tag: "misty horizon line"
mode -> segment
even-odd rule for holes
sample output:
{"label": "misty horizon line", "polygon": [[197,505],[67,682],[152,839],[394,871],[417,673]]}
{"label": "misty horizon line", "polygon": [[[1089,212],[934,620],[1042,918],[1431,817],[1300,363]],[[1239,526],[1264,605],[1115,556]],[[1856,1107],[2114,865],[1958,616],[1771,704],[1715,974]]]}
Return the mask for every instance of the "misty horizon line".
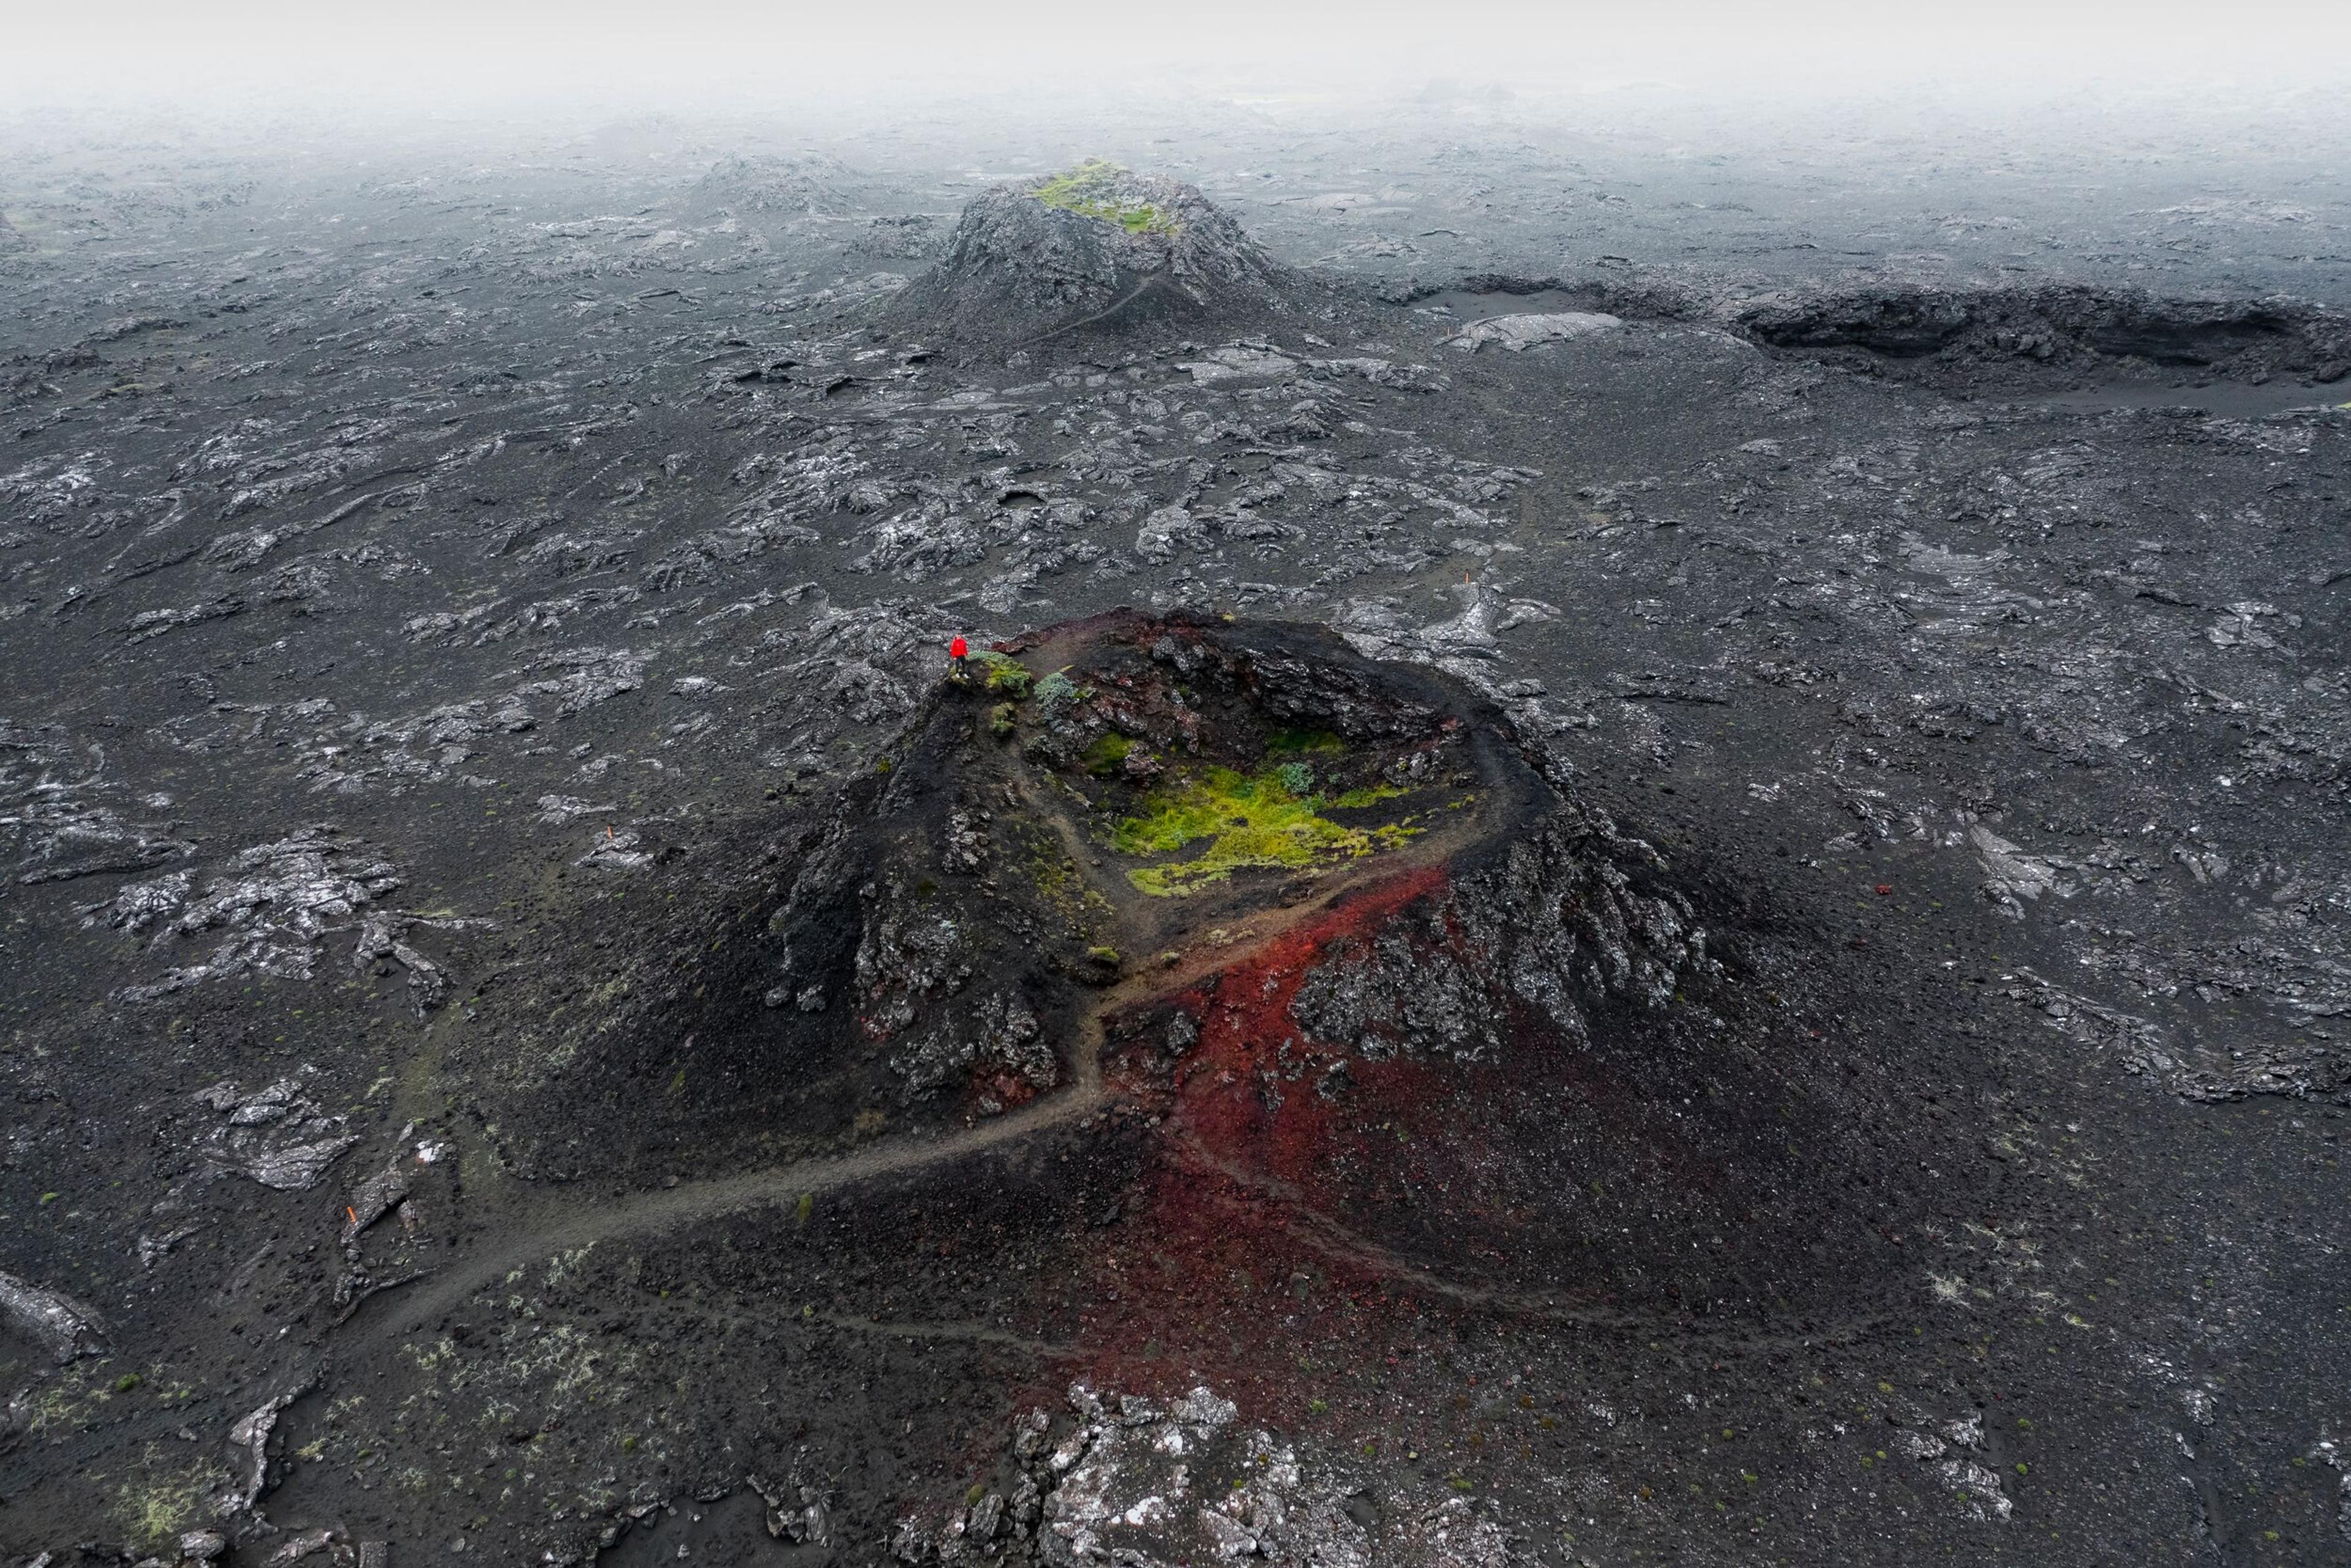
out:
{"label": "misty horizon line", "polygon": [[852,13],[804,1],[683,0],[657,10],[613,0],[424,0],[396,9],[351,5],[329,12],[283,0],[92,0],[76,6],[0,0],[0,111],[268,111],[312,104],[370,115],[534,111],[589,103],[638,107],[671,100],[697,112],[1017,97],[1085,103],[1237,94],[1384,98],[1448,81],[1466,92],[1545,98],[1719,95],[1727,102],[1833,102],[1915,91],[1988,101],[2211,93],[2280,107],[2351,78],[2351,6],[2312,0],[2059,0],[1899,4],[1899,0],[1663,0],[1635,16],[1583,0],[1542,8],[1468,0],[1437,15],[1392,0],[1199,0],[1179,15],[1120,13],[1060,0],[1003,0],[992,5],[928,0]]}

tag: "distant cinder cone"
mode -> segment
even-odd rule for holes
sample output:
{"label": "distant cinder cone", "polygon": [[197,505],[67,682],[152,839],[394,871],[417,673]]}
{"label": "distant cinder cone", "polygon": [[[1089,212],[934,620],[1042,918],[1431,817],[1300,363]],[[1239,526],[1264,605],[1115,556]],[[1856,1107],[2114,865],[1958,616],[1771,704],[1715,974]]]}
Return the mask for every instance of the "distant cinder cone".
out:
{"label": "distant cinder cone", "polygon": [[1278,304],[1284,271],[1230,218],[1189,184],[1090,160],[1065,172],[988,189],[967,204],[939,266],[904,297],[901,307],[958,336],[1017,345],[1023,340],[1092,328],[1113,332],[1152,320],[1260,317]]}

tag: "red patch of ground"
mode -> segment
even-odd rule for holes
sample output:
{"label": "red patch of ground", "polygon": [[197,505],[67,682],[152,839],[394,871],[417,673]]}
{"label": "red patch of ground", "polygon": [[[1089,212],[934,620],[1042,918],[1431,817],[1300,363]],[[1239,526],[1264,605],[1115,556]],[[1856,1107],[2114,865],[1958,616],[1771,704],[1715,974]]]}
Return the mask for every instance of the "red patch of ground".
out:
{"label": "red patch of ground", "polygon": [[1333,945],[1371,940],[1424,900],[1442,898],[1449,883],[1443,867],[1408,871],[1361,889],[1260,943],[1228,967],[1134,1012],[1164,1018],[1170,1007],[1195,1019],[1199,1036],[1169,1072],[1154,1037],[1110,1059],[1115,1085],[1162,1112],[1163,1160],[1149,1176],[1141,1202],[1090,1261],[1077,1339],[1088,1374],[1103,1386],[1174,1389],[1202,1376],[1264,1418],[1305,1418],[1313,1401],[1348,1385],[1356,1411],[1387,1372],[1410,1360],[1416,1337],[1464,1303],[1416,1287],[1401,1261],[1364,1247],[1326,1216],[1367,1173],[1426,1178],[1420,1155],[1434,1146],[1410,1131],[1433,1102],[1450,1103],[1459,1092],[1441,1066],[1417,1061],[1351,1061],[1344,1095],[1318,1093],[1318,1075],[1345,1053],[1308,1038],[1288,1010],[1303,977]]}
{"label": "red patch of ground", "polygon": [[[1424,954],[1438,944],[1450,962],[1474,968],[1482,959],[1430,917],[1450,890],[1440,866],[1396,873],[1306,917],[1213,974],[1113,1021],[1112,1082],[1161,1116],[1159,1163],[1086,1267],[1075,1341],[1099,1385],[1167,1391],[1204,1376],[1263,1420],[1297,1423],[1341,1386],[1363,1417],[1445,1381],[1416,1355],[1459,1317],[1540,1320],[1614,1317],[1614,1281],[1580,1239],[1593,1218],[1586,1178],[1623,1173],[1579,1164],[1593,1128],[1653,1181],[1690,1192],[1716,1185],[1718,1157],[1587,1051],[1531,1012],[1494,1020],[1506,1046],[1485,1060],[1396,1055],[1371,1061],[1354,1048],[1311,1038],[1290,1011],[1301,982],[1332,954],[1402,935]],[[1176,1012],[1191,1019],[1198,1038],[1171,1062],[1163,1042]]]}
{"label": "red patch of ground", "polygon": [[[1239,1161],[1288,1183],[1310,1179],[1329,1151],[1338,1105],[1316,1092],[1309,1064],[1336,1061],[1339,1055],[1309,1038],[1289,1011],[1299,987],[1324,951],[1351,940],[1368,943],[1417,900],[1441,898],[1448,881],[1441,866],[1406,872],[1367,887],[1263,942],[1244,958],[1173,999],[1195,1019],[1200,1037],[1173,1074],[1179,1127],[1217,1157]],[[1426,1070],[1394,1061],[1375,1065],[1378,1076],[1419,1081]]]}

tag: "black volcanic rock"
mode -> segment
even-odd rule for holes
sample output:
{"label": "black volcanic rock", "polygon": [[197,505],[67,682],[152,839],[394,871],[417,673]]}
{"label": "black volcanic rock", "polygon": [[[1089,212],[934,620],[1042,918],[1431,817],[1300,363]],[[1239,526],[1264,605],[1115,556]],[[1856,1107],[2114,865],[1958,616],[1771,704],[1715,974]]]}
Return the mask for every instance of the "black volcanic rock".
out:
{"label": "black volcanic rock", "polygon": [[968,203],[936,269],[908,291],[900,307],[957,336],[1018,344],[1086,327],[1113,330],[1155,319],[1258,319],[1279,305],[1284,272],[1238,225],[1188,183],[1090,161],[1065,173],[992,187]]}
{"label": "black volcanic rock", "polygon": [[1946,373],[1970,366],[2057,367],[2076,371],[2102,361],[2142,362],[2149,367],[2224,369],[2247,380],[2266,374],[2321,372],[2351,351],[2351,327],[2331,310],[2291,299],[2223,300],[2163,298],[2137,289],[2064,285],[2011,288],[1953,289],[1883,287],[1854,290],[1825,290],[1743,307],[1731,318],[1739,328],[1772,348],[1802,351],[1859,350],[1894,361],[1936,357]]}
{"label": "black volcanic rock", "polygon": [[[1062,1105],[1094,1094],[1092,1021],[1130,955],[1165,952],[1204,911],[1238,919],[1258,912],[1285,882],[1302,887],[1354,864],[1349,856],[1279,872],[1250,865],[1185,899],[1145,897],[1116,870],[1101,873],[1114,824],[1166,770],[1207,763],[1253,771],[1268,766],[1270,737],[1327,736],[1350,757],[1316,749],[1311,765],[1334,791],[1398,780],[1424,808],[1440,776],[1468,766],[1466,734],[1482,754],[1499,745],[1454,688],[1405,667],[1374,665],[1330,636],[1128,612],[1047,629],[977,658],[969,680],[936,684],[876,768],[850,779],[820,810],[764,825],[735,857],[756,868],[726,893],[649,923],[631,914],[603,936],[622,979],[592,1012],[565,1016],[572,979],[545,977],[551,1072],[502,1088],[517,1167],[560,1169],[571,1135],[590,1126],[609,1166],[653,1156],[668,1166],[713,1167],[778,1136],[822,1145],[881,1127],[933,1127],[996,1115],[1060,1092]],[[1476,813],[1452,813],[1448,831],[1465,833]],[[1125,991],[1154,984],[1148,972],[1129,977]]]}

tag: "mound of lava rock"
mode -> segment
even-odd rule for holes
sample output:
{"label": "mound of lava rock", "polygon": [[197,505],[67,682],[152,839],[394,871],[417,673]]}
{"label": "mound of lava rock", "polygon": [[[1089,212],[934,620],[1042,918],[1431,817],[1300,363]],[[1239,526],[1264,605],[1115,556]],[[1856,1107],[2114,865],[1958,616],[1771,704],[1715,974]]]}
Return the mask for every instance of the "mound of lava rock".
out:
{"label": "mound of lava rock", "polygon": [[937,267],[903,295],[899,307],[935,331],[1009,347],[1081,328],[1113,331],[1144,323],[1257,320],[1278,304],[1284,274],[1258,244],[1189,183],[1090,161],[1062,173],[989,188],[967,204]]}
{"label": "mound of lava rock", "polygon": [[[857,1084],[858,1111],[838,1103],[830,1116],[985,1118],[1030,1102],[1094,1067],[1102,1003],[1155,971],[1134,959],[1165,954],[1210,920],[1282,899],[1420,836],[1406,807],[1432,804],[1441,779],[1469,776],[1464,728],[1439,684],[1415,673],[1380,682],[1332,667],[1335,643],[1302,659],[1280,628],[1238,634],[1203,622],[1122,612],[998,645],[942,687],[873,777],[851,788],[804,856],[760,937],[758,1051],[737,1053],[747,1082],[765,1060],[798,1064],[778,1089],[777,1114],[804,1113],[820,1074]],[[1138,821],[1179,838],[1202,809],[1253,812],[1247,827],[1197,834],[1169,849],[1137,841]],[[1215,795],[1205,780],[1257,792],[1237,805]],[[1324,796],[1363,803],[1314,808]]]}
{"label": "mound of lava rock", "polygon": [[[1884,953],[1860,946],[1823,879],[1742,842],[1735,812],[1688,841],[1643,831],[1595,757],[1571,769],[1499,707],[1437,666],[1372,660],[1321,627],[1122,611],[997,643],[934,684],[903,732],[827,796],[774,801],[757,834],[655,862],[580,936],[609,967],[544,965],[560,979],[502,1037],[505,1080],[476,1079],[483,1120],[518,1174],[680,1186],[679,1207],[805,1196],[728,1259],[747,1288],[781,1291],[815,1212],[840,1200],[821,1280],[859,1281],[1053,1353],[1002,1385],[1019,1411],[1059,1403],[1070,1378],[1151,1396],[1141,1404],[1071,1395],[1076,1424],[1029,1415],[992,1479],[904,1512],[892,1545],[900,1561],[1180,1562],[1252,1551],[1270,1562],[1332,1562],[1345,1542],[1458,1540],[1477,1521],[1402,1500],[1371,1521],[1349,1507],[1364,1443],[1458,1407],[1463,1336],[1533,1344],[1566,1333],[1623,1345],[1754,1346],[1907,1331],[1932,1290],[1930,1239],[2001,1210],[1980,1133],[1998,1085],[1981,1042],[1935,1014]],[[1372,1426],[1343,1446],[1285,1446],[1340,1400]],[[1192,1492],[1152,1457],[1181,1437]]]}
{"label": "mound of lava rock", "polygon": [[715,1173],[759,1153],[811,1152],[914,1126],[979,1122],[1061,1094],[1097,1093],[1102,1012],[1229,955],[1204,934],[1402,863],[1424,863],[1466,838],[1483,810],[1455,810],[1468,782],[1496,773],[1501,732],[1468,719],[1460,693],[1437,675],[1364,661],[1328,634],[1120,612],[1005,643],[976,658],[963,681],[942,680],[880,761],[812,810],[778,803],[771,828],[720,858],[747,867],[716,896],[707,884],[662,895],[653,920],[593,938],[601,951],[631,956],[601,987],[565,986],[517,1057],[558,1063],[503,1104],[507,1126],[560,1125],[606,1162]]}

